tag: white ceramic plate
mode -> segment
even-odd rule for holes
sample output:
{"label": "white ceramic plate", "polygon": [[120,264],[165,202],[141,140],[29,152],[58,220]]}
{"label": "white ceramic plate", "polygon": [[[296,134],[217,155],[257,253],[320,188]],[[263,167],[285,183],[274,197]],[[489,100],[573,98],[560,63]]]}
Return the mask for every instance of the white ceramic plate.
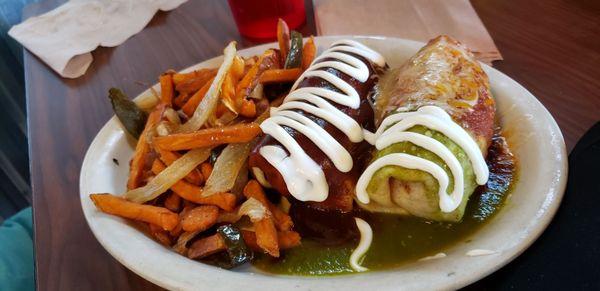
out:
{"label": "white ceramic plate", "polygon": [[[301,277],[264,274],[251,267],[228,271],[190,260],[160,245],[120,218],[99,212],[88,197],[89,193],[124,193],[129,162],[133,148],[116,117],[111,118],[94,139],[84,159],[80,177],[80,193],[83,210],[89,226],[98,240],[111,255],[128,268],[151,282],[169,289],[184,290],[198,289],[209,290],[343,290],[456,289],[473,282],[491,273],[521,254],[542,232],[551,220],[560,203],[565,188],[567,172],[567,158],[563,137],[554,119],[538,100],[522,86],[499,71],[484,65],[490,80],[493,94],[497,102],[498,117],[507,135],[509,144],[518,161],[520,174],[518,181],[504,208],[485,226],[471,237],[469,242],[459,243],[443,251],[449,256],[442,259],[409,264],[397,269],[331,277]],[[391,67],[396,67],[422,47],[423,43],[394,38],[374,37],[343,37],[356,39],[383,54]],[[274,44],[268,44],[239,51],[243,56],[258,55]],[[316,37],[316,43],[320,51],[342,37]],[[497,251],[494,255],[469,257],[464,254],[471,249],[485,249]],[[217,67],[222,59],[218,57],[193,66],[189,70],[205,67]],[[113,163],[113,157],[120,162],[120,167]]]}

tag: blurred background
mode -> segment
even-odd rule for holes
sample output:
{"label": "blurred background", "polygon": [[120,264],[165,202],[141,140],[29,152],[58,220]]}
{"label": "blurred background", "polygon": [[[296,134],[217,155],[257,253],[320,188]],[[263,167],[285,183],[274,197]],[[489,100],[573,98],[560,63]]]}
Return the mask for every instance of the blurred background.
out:
{"label": "blurred background", "polygon": [[6,34],[11,26],[21,22],[21,14],[23,7],[30,3],[39,2],[31,0],[1,0],[0,5],[0,107],[3,111],[0,115],[0,222],[8,217],[31,204],[31,191],[29,183],[27,128],[25,98],[22,47]]}

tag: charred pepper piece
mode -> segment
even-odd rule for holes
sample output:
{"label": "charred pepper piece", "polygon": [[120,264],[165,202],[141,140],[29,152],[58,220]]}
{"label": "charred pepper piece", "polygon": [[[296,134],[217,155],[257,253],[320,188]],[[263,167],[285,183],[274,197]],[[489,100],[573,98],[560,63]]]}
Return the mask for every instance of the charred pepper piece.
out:
{"label": "charred pepper piece", "polygon": [[137,140],[144,129],[148,116],[148,114],[142,110],[120,90],[116,88],[111,88],[109,91],[109,98],[111,102],[113,110],[118,118],[125,128]]}
{"label": "charred pepper piece", "polygon": [[291,31],[291,44],[290,49],[288,53],[284,67],[285,69],[294,68],[300,68],[302,61],[302,51],[303,43],[302,34],[296,31]]}

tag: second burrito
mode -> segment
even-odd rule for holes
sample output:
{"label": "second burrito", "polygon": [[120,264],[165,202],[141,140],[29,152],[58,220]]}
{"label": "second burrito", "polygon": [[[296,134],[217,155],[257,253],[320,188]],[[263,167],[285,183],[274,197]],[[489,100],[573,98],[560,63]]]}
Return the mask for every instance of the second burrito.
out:
{"label": "second burrito", "polygon": [[495,107],[487,76],[470,51],[456,41],[445,35],[432,40],[402,66],[389,72],[380,81],[375,103],[375,112],[378,129],[375,133],[366,132],[365,138],[376,147],[372,160],[358,181],[356,191],[358,205],[369,211],[411,215],[438,221],[456,222],[461,220],[469,197],[478,185],[486,184],[489,174],[485,158],[493,134]]}

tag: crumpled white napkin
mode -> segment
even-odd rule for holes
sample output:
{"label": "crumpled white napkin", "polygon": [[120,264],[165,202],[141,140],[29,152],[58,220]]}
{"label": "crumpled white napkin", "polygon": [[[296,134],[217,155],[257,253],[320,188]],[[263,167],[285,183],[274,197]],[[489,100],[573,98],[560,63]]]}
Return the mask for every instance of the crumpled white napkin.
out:
{"label": "crumpled white napkin", "polygon": [[63,77],[70,78],[76,78],[84,74],[93,60],[90,52],[99,46],[110,47],[117,46],[144,28],[158,10],[167,11],[175,8],[188,0],[72,0],[42,15],[32,17],[10,29],[8,34],[41,59],[54,70]]}

